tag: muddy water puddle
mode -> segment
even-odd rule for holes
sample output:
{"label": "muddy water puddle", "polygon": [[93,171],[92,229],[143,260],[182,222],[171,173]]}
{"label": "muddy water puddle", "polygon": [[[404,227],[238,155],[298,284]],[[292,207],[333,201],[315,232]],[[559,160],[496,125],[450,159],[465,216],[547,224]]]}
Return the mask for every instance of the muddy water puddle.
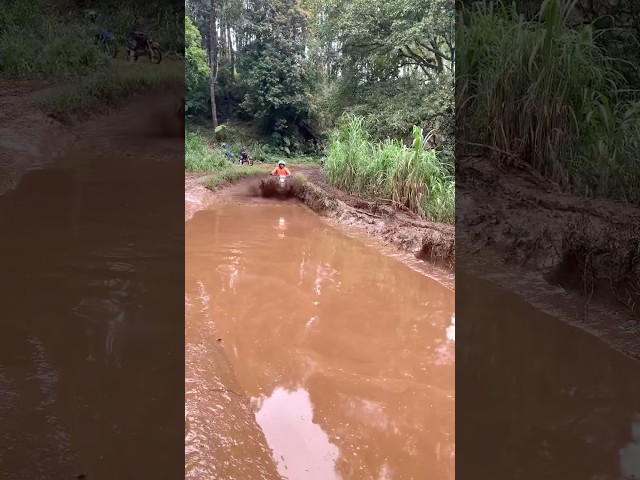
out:
{"label": "muddy water puddle", "polygon": [[[458,465],[457,473],[460,478],[487,479],[497,478],[587,480],[640,478],[640,363],[617,352],[595,337],[536,309],[520,298],[485,281],[457,272],[456,292],[465,300],[458,307],[457,393],[456,422],[461,425],[457,437],[457,455],[466,460]],[[484,437],[481,432],[492,432]]]}
{"label": "muddy water puddle", "polygon": [[[166,463],[158,460],[158,452],[179,445],[181,434],[181,394],[176,394],[172,403],[165,391],[171,382],[181,384],[182,341],[183,327],[182,293],[175,286],[181,284],[183,243],[181,198],[182,142],[177,141],[174,162],[145,158],[118,158],[93,150],[72,152],[54,166],[27,172],[16,189],[0,197],[0,284],[0,314],[3,324],[0,346],[0,478],[88,478],[92,479],[137,478],[179,478],[180,470],[170,471]],[[167,230],[167,216],[177,218],[175,231]],[[159,199],[156,189],[164,193]]]}
{"label": "muddy water puddle", "polygon": [[[251,478],[330,479],[454,479],[454,343],[451,325],[454,314],[454,295],[449,289],[329,226],[302,205],[264,202],[249,204],[225,204],[197,213],[186,225],[187,477],[228,478],[259,450],[269,454],[279,474],[260,473]],[[233,403],[247,405],[260,428],[229,428],[245,421],[225,408]],[[222,350],[230,365],[226,368],[215,348]]]}

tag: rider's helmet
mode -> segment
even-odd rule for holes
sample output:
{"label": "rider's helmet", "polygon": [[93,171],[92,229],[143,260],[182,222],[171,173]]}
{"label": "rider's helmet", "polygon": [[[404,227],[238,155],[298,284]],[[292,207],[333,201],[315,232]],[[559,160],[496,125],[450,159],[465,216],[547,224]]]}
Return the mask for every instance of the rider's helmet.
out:
{"label": "rider's helmet", "polygon": [[222,143],[221,147],[226,149],[227,148],[227,144],[226,143]]}
{"label": "rider's helmet", "polygon": [[94,10],[90,10],[88,13],[88,17],[91,22],[94,23],[95,23],[96,20],[98,15],[96,11]]}
{"label": "rider's helmet", "polygon": [[282,167],[284,167],[286,165],[285,161],[281,160],[282,161],[279,161],[278,165]]}

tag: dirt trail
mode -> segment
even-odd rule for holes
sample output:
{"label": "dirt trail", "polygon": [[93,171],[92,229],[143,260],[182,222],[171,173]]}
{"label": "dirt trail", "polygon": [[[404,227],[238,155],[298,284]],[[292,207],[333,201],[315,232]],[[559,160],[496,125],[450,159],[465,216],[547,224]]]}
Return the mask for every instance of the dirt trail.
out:
{"label": "dirt trail", "polygon": [[[123,100],[122,105],[94,116],[84,112],[81,124],[68,126],[45,115],[38,106],[38,96],[66,82],[0,79],[0,195],[16,188],[22,176],[31,169],[54,163],[79,142],[86,146],[88,138],[93,138],[93,147],[99,148],[130,147],[136,144],[138,152],[144,152],[149,144],[142,145],[140,139],[149,135],[178,137],[183,135],[183,124],[172,115],[176,102],[184,98],[183,86],[179,84],[168,88],[161,93],[142,93]],[[122,125],[130,125],[137,121],[136,131],[124,131]],[[115,136],[125,140],[128,144],[113,142]],[[171,91],[174,96],[168,96],[166,91]],[[176,69],[182,64],[176,63]]]}
{"label": "dirt trail", "polygon": [[475,156],[458,159],[456,176],[458,255],[464,259],[463,263],[485,277],[490,276],[509,289],[518,293],[544,310],[593,333],[627,355],[640,359],[640,344],[637,340],[640,329],[640,317],[637,305],[640,299],[640,209],[629,205],[598,199],[590,199],[560,192],[555,185],[526,168],[499,169],[487,160]]}
{"label": "dirt trail", "polygon": [[[193,216],[186,226],[187,386],[187,478],[274,478],[271,461],[257,460],[269,452],[283,478],[417,478],[420,474],[438,478],[453,478],[453,341],[449,330],[455,302],[451,290],[340,233],[294,198],[278,200],[253,196],[256,178],[217,192],[216,206]],[[284,308],[271,292],[286,291],[291,298]],[[284,263],[266,253],[286,250],[288,259]],[[252,408],[247,408],[244,398],[252,398]],[[262,430],[254,428],[253,413]]]}

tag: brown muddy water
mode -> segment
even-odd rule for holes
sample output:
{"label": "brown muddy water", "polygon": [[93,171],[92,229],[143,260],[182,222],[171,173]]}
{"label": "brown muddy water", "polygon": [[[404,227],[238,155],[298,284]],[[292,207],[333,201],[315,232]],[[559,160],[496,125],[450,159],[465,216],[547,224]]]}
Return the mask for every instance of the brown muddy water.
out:
{"label": "brown muddy water", "polygon": [[516,479],[599,480],[640,478],[640,363],[617,352],[596,337],[534,308],[519,297],[484,281],[458,271],[456,275],[456,290],[462,301],[458,307],[457,387],[456,391],[457,455],[461,459],[456,472],[460,479]]}
{"label": "brown muddy water", "polygon": [[[260,455],[270,455],[282,479],[454,479],[454,292],[332,228],[301,204],[263,201],[250,204],[221,204],[197,213],[186,225],[186,365],[187,399],[186,466],[189,478],[279,478],[265,470],[248,477],[236,474],[246,462]],[[237,417],[225,409],[230,400],[248,403],[269,447],[261,446],[260,430],[236,425]],[[212,359],[211,349],[221,344],[233,370],[237,391],[225,391],[215,370],[223,364]],[[203,401],[212,390],[224,390],[219,402]]]}
{"label": "brown muddy water", "polygon": [[0,341],[0,478],[15,479],[176,479],[184,473],[180,462],[172,462],[166,452],[182,453],[183,369],[183,244],[182,139],[128,139],[126,128],[120,137],[111,140],[121,146],[127,141],[131,156],[111,146],[103,130],[61,158],[57,165],[26,172],[16,189],[0,197],[0,315],[3,325]]}

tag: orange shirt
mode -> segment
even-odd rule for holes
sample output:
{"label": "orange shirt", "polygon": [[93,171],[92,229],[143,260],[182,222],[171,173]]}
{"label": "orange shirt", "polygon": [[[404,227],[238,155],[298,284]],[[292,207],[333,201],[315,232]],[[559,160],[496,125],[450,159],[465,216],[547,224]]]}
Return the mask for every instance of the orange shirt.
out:
{"label": "orange shirt", "polygon": [[282,175],[291,176],[291,174],[287,167],[281,168],[278,165],[272,172],[272,174],[277,175]]}

